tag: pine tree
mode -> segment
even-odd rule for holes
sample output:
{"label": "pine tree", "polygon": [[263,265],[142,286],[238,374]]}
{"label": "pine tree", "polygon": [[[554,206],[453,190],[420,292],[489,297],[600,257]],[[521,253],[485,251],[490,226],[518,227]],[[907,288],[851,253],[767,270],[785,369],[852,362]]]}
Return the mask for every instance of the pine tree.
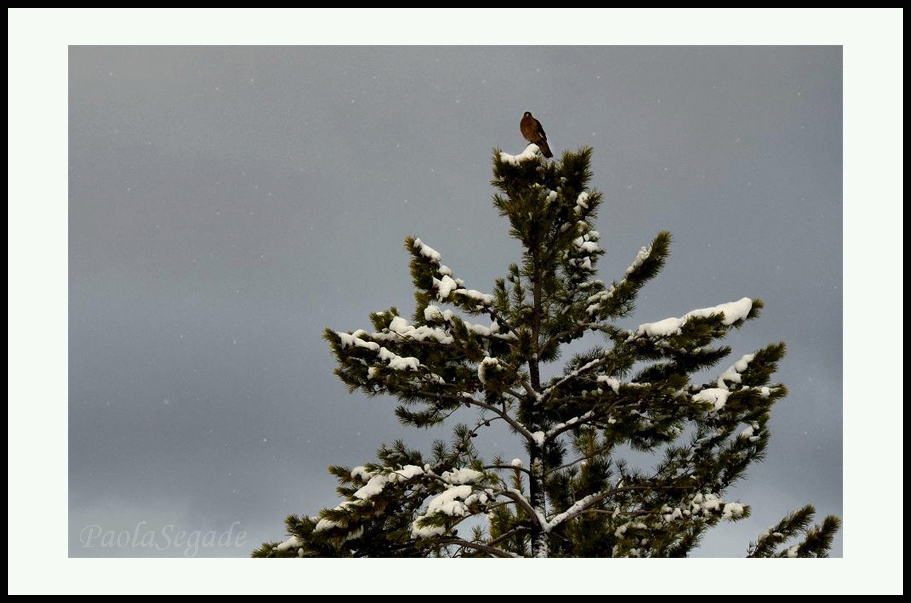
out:
{"label": "pine tree", "polygon": [[[438,426],[456,413],[471,415],[471,422],[454,425],[450,442],[437,441],[428,457],[398,441],[379,448],[377,461],[355,468],[331,466],[343,503],[312,516],[287,517],[288,541],[264,544],[253,556],[371,556],[375,557],[480,556],[514,557],[687,556],[710,527],[750,516],[750,507],[724,499],[724,493],[767,450],[769,411],[788,392],[783,384],[770,382],[786,347],[779,342],[740,357],[709,382],[695,383],[696,375],[726,359],[732,349],[718,343],[728,332],[759,316],[763,302],[748,297],[625,330],[615,322],[632,314],[638,291],[661,270],[669,253],[670,233],[662,232],[638,253],[621,278],[608,284],[596,278],[596,264],[603,252],[594,225],[602,195],[591,187],[590,148],[565,153],[559,161],[546,161],[532,144],[521,156],[494,152],[494,203],[524,250],[490,294],[471,289],[444,264],[439,253],[418,238],[406,238],[417,306],[410,320],[395,308],[371,314],[372,331],[324,332],[339,366],[335,372],[351,391],[397,397],[396,415],[403,424],[418,427]],[[747,556],[825,556],[841,521],[832,516],[811,527],[814,510],[809,505],[782,520],[750,545]],[[525,459],[483,458],[473,442],[482,430],[498,428],[524,445]],[[565,346],[588,336],[600,344],[571,358],[559,371],[556,364]],[[632,450],[655,458],[650,469],[636,468],[623,457]]]}

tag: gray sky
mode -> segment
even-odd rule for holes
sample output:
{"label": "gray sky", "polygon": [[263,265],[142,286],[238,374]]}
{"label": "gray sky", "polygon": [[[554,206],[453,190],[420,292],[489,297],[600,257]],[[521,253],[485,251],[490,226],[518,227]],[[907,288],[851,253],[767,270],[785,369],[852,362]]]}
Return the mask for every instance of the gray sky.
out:
{"label": "gray sky", "polygon": [[[770,454],[728,498],[753,505],[751,519],[718,527],[705,540],[699,556],[739,558],[760,531],[804,503],[846,519],[832,556],[844,555],[844,535],[854,528],[843,502],[843,168],[843,52],[841,46],[601,46],[361,47],[299,46],[69,46],[67,69],[67,314],[67,555],[72,556],[246,556],[263,541],[283,539],[287,513],[312,513],[339,502],[328,464],[356,465],[373,459],[376,447],[397,437],[424,447],[442,433],[405,430],[393,418],[394,399],[349,395],[337,377],[321,330],[369,327],[367,313],[395,305],[408,314],[414,306],[403,237],[420,235],[470,287],[488,291],[519,251],[491,203],[491,153],[495,147],[515,154],[525,148],[517,124],[526,109],[541,119],[555,153],[594,146],[593,185],[605,194],[597,225],[606,254],[599,264],[601,279],[615,280],[658,231],[668,228],[675,238],[664,272],[644,289],[628,327],[747,296],[765,301],[763,315],[729,338],[733,360],[771,342],[785,341],[789,350],[776,376],[791,393],[772,410]],[[103,533],[154,532],[158,545],[178,534],[230,531],[231,546],[103,546]],[[501,441],[490,453],[521,454],[516,442]]]}
{"label": "gray sky", "polygon": [[427,441],[427,433],[406,434],[391,413],[395,401],[349,396],[332,371],[322,327],[346,330],[368,326],[367,313],[395,305],[408,312],[413,304],[403,237],[422,236],[472,286],[490,290],[518,249],[491,203],[491,150],[525,148],[516,124],[528,108],[542,120],[556,149],[594,146],[594,182],[606,199],[597,224],[607,252],[600,274],[615,279],[660,229],[670,229],[677,240],[664,274],[645,290],[630,326],[749,296],[766,300],[765,317],[734,337],[736,357],[782,339],[791,350],[778,375],[792,393],[774,414],[772,451],[738,495],[754,505],[754,518],[706,540],[705,555],[741,555],[751,537],[804,502],[841,516],[842,67],[840,47],[644,47],[640,48],[270,47],[73,47],[69,55],[70,296],[70,555],[161,553],[155,549],[92,546],[84,527],[153,518],[204,531],[239,522],[255,542],[283,536],[282,517],[337,504],[327,464],[362,464],[389,438]]}

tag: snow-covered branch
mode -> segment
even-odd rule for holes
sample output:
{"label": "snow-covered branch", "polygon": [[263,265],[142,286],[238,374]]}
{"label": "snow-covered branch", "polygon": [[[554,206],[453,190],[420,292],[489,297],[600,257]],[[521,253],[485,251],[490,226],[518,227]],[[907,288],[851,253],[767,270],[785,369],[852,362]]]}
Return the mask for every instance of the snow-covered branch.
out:
{"label": "snow-covered branch", "polygon": [[745,297],[737,301],[721,304],[713,307],[694,310],[681,317],[672,317],[656,322],[641,324],[635,331],[631,331],[627,341],[630,341],[638,337],[667,337],[680,334],[683,328],[691,318],[706,318],[719,315],[723,316],[722,323],[726,326],[730,326],[739,321],[746,319],[753,307],[753,300]]}
{"label": "snow-covered branch", "polygon": [[556,425],[550,429],[545,434],[545,441],[550,441],[556,438],[557,436],[582,424],[589,420],[602,414],[593,409],[579,416],[570,419],[562,423]]}
{"label": "snow-covered branch", "polygon": [[573,518],[580,514],[593,505],[608,497],[614,490],[609,491],[604,491],[589,495],[577,501],[563,512],[556,515],[546,523],[545,530],[550,531],[560,524]]}
{"label": "snow-covered branch", "polygon": [[713,410],[718,411],[726,405],[728,398],[734,391],[741,392],[748,390],[754,391],[764,398],[768,398],[774,389],[766,386],[752,387],[742,387],[733,391],[730,384],[740,384],[742,380],[742,374],[748,369],[750,364],[755,358],[755,354],[748,354],[743,356],[736,362],[722,373],[713,385],[715,387],[703,386],[690,396],[694,402],[711,404]]}
{"label": "snow-covered branch", "polygon": [[533,160],[540,156],[541,152],[538,146],[534,144],[529,144],[521,154],[517,155],[511,155],[504,152],[500,152],[499,157],[500,161],[513,165],[517,165],[522,162]]}
{"label": "snow-covered branch", "polygon": [[[474,290],[467,289],[461,279],[453,278],[451,269],[442,264],[442,257],[439,252],[422,242],[420,238],[415,238],[412,244],[416,255],[421,257],[432,266],[437,276],[433,277],[433,288],[439,301],[453,301],[457,305],[471,307],[478,311],[485,307],[491,307],[494,303],[494,296]],[[453,293],[467,300],[461,303],[455,299],[450,299]],[[474,301],[474,307],[469,303]]]}
{"label": "snow-covered branch", "polygon": [[[427,292],[439,302],[449,302],[468,311],[484,313],[490,317],[492,322],[492,328],[498,327],[501,338],[515,333],[515,329],[502,317],[495,305],[495,296],[466,287],[463,280],[453,276],[451,269],[442,264],[442,257],[439,252],[425,244],[419,238],[415,238],[411,244],[415,254],[431,265],[434,275],[431,281],[433,290]],[[446,312],[442,312],[443,317],[446,318]],[[436,307],[432,311],[440,312]],[[433,306],[428,306],[429,311]]]}

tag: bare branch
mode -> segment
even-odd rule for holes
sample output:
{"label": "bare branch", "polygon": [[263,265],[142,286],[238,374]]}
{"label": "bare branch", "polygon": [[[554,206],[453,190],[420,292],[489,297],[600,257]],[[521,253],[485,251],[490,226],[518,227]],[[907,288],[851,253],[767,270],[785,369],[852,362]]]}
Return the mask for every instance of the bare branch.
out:
{"label": "bare branch", "polygon": [[457,538],[447,538],[438,541],[443,544],[451,544],[467,548],[471,548],[477,550],[487,553],[493,556],[507,558],[517,558],[519,555],[490,546]]}
{"label": "bare branch", "polygon": [[519,470],[526,473],[530,476],[531,474],[529,470],[522,466],[507,465],[497,464],[492,465],[486,465],[482,468],[487,469],[496,469],[515,470]]}
{"label": "bare branch", "polygon": [[527,532],[528,528],[524,526],[519,526],[510,530],[496,538],[486,543],[491,546],[499,543],[506,539],[520,534],[523,532]]}
{"label": "bare branch", "polygon": [[505,411],[487,403],[473,398],[466,397],[452,396],[454,399],[458,398],[461,402],[479,407],[490,411],[505,421],[519,433],[529,441],[533,441],[533,437],[530,431]]}
{"label": "bare branch", "polygon": [[521,493],[512,489],[504,489],[492,492],[493,496],[504,496],[514,501],[520,507],[537,523],[541,525],[540,519],[533,508]]}
{"label": "bare branch", "polygon": [[593,454],[585,455],[574,460],[554,468],[550,469],[545,472],[545,475],[549,475],[550,473],[562,470],[572,466],[611,449],[616,445],[612,443],[596,449]]}

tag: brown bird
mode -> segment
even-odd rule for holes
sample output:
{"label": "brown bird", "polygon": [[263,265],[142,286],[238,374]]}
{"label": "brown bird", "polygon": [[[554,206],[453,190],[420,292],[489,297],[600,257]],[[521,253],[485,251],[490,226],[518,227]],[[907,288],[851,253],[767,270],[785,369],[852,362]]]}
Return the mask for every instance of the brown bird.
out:
{"label": "brown bird", "polygon": [[523,116],[520,122],[520,130],[524,138],[529,142],[538,146],[543,154],[547,158],[552,158],[553,155],[548,145],[546,135],[543,128],[538,120],[532,116],[530,112],[526,111]]}

